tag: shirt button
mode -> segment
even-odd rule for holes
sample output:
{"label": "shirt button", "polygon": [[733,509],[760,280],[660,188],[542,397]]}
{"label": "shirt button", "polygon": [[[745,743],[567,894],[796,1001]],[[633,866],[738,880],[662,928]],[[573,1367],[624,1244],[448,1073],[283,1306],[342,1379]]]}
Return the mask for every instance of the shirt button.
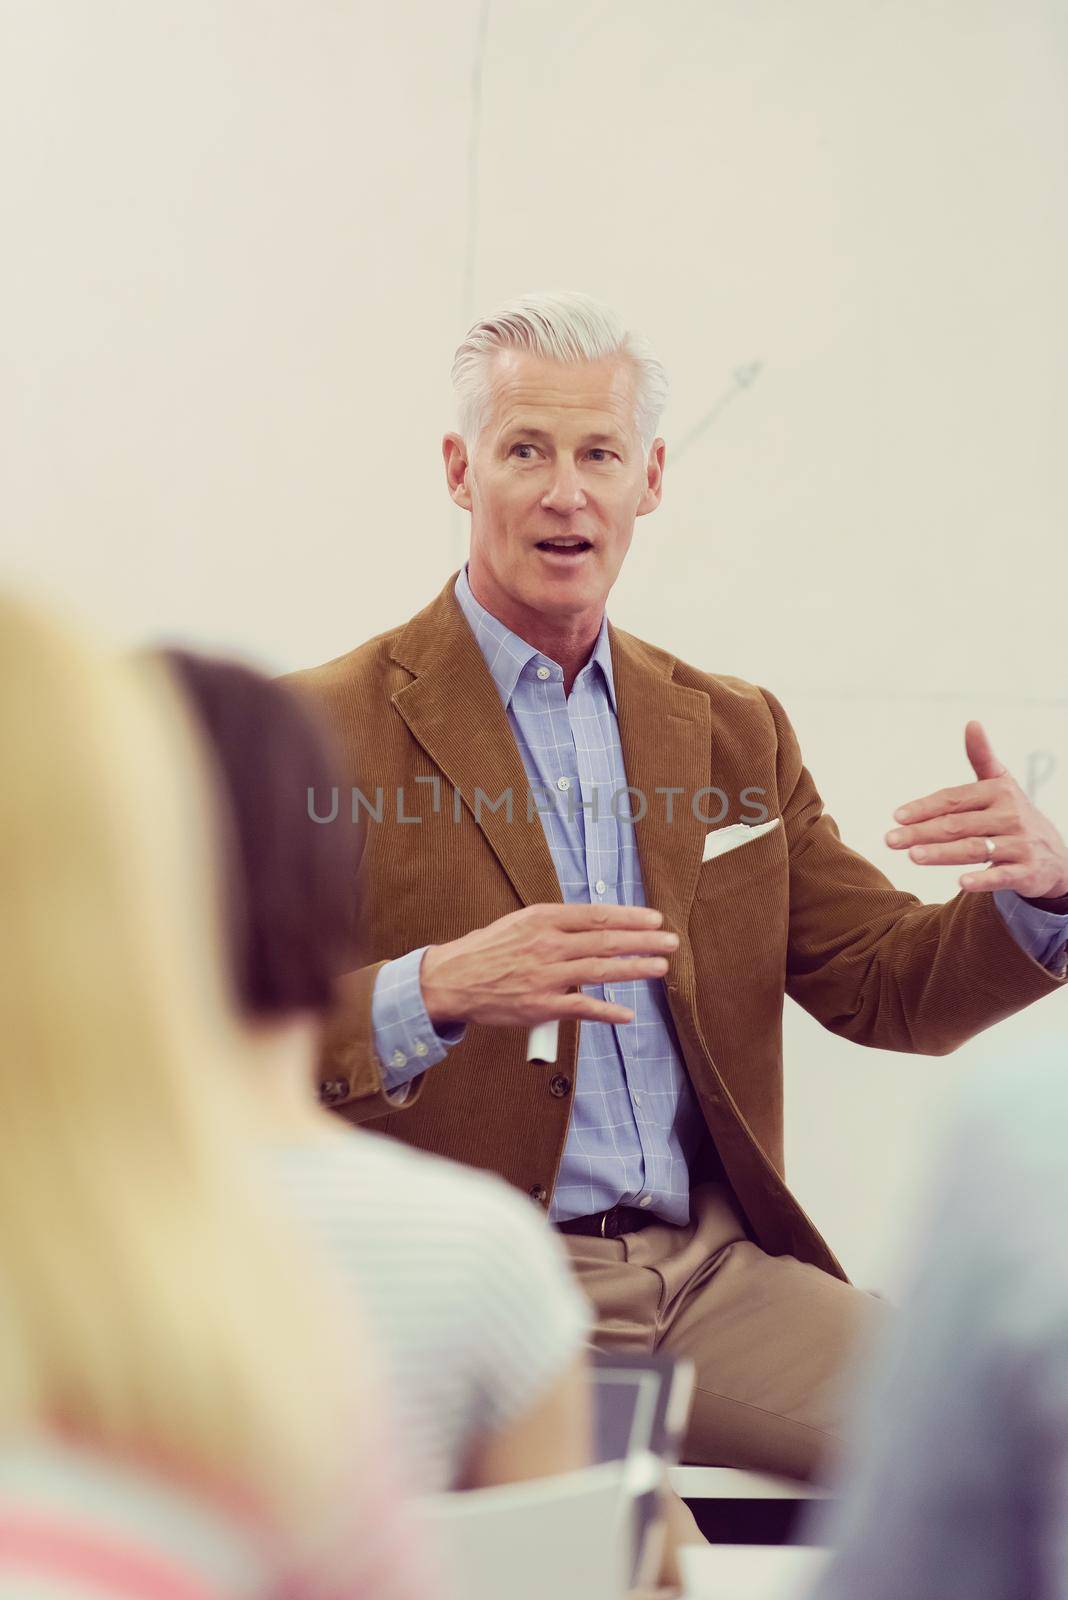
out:
{"label": "shirt button", "polygon": [[414,1046],[414,1054],[419,1057],[425,1056],[428,1052],[428,1047],[422,1040],[418,1040]]}
{"label": "shirt button", "polygon": [[639,1201],[639,1206],[643,1209],[648,1208],[651,1204],[651,1195],[643,1195]]}
{"label": "shirt button", "polygon": [[605,996],[607,1000],[614,1001],[614,992],[611,986],[605,986]]}
{"label": "shirt button", "polygon": [[562,791],[567,791],[571,785],[570,777],[562,776],[557,779],[557,788]]}
{"label": "shirt button", "polygon": [[537,677],[543,681],[549,679],[551,675],[550,669],[544,665],[537,668]]}
{"label": "shirt button", "polygon": [[636,1093],[632,1093],[633,1104],[640,1107],[641,1103],[641,1099],[640,1095]]}
{"label": "shirt button", "polygon": [[603,895],[606,891],[607,885],[603,879],[598,879],[595,884],[595,892],[600,895]]}
{"label": "shirt button", "polygon": [[393,1053],[391,1057],[391,1061],[394,1066],[399,1068],[406,1064],[407,1058],[403,1051],[398,1048]]}

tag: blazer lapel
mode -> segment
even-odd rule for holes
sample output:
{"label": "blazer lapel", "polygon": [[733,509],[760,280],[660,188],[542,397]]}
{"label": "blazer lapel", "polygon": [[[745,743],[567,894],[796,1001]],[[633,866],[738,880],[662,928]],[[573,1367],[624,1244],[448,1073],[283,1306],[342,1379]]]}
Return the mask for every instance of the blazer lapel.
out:
{"label": "blazer lapel", "polygon": [[[408,624],[394,647],[393,658],[416,674],[414,680],[393,694],[393,702],[411,732],[473,815],[523,904],[558,903],[563,898],[539,814],[534,810],[528,819],[528,779],[503,704],[478,645],[454,596],[455,573],[437,598]],[[512,804],[493,811],[489,807],[509,792]],[[452,806],[452,795],[443,798],[443,806]]]}
{"label": "blazer lapel", "polygon": [[[412,681],[394,693],[393,702],[411,732],[474,817],[523,904],[560,902],[562,895],[540,817],[535,810],[528,822],[528,779],[500,696],[453,592],[455,573],[435,600],[407,624],[393,650],[393,659],[415,674]],[[711,717],[707,697],[672,681],[673,657],[615,628],[608,624],[621,739],[628,784],[645,798],[645,814],[635,827],[646,900],[680,929],[686,928],[708,823],[694,815],[693,796],[710,782]],[[506,791],[512,795],[511,820],[506,806],[489,809]],[[682,789],[670,798],[671,822],[667,821],[669,797],[658,789]],[[631,810],[641,809],[634,795]]]}
{"label": "blazer lapel", "polygon": [[[608,625],[621,740],[628,785],[642,794],[647,810],[634,827],[647,904],[661,910],[676,929],[686,929],[700,865],[707,823],[694,813],[693,797],[710,783],[711,721],[708,697],[672,681],[673,658],[668,654]],[[637,816],[641,808],[637,795],[631,798],[631,811]],[[669,788],[683,791],[670,797],[663,791]],[[703,812],[710,803],[705,799],[697,803]]]}

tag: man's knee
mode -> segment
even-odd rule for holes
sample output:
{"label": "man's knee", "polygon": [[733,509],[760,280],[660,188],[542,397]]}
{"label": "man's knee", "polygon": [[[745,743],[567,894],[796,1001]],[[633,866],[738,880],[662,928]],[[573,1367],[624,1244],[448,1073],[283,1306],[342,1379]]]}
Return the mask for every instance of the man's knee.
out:
{"label": "man's knee", "polygon": [[850,1423],[857,1377],[891,1312],[883,1301],[789,1258],[750,1259],[742,1246],[733,1287],[721,1282],[719,1296],[711,1294],[686,1318],[669,1347],[696,1360],[696,1393],[684,1458],[696,1464],[743,1467],[818,1481],[833,1475],[839,1444]]}

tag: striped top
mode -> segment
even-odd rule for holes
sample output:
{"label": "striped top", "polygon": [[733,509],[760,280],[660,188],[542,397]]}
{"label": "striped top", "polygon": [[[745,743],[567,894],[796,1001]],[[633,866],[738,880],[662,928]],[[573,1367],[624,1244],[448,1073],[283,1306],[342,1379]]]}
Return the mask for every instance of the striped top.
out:
{"label": "striped top", "polygon": [[435,1492],[459,1485],[475,1439],[498,1432],[531,1409],[583,1350],[590,1321],[589,1306],[572,1279],[566,1255],[553,1230],[527,1200],[497,1178],[406,1147],[366,1130],[341,1128],[313,1144],[288,1146],[272,1152],[278,1175],[288,1187],[296,1209],[330,1250],[359,1294],[361,1309],[394,1385],[392,1414],[399,1419],[401,1456],[413,1472],[416,1492]]}
{"label": "striped top", "polygon": [[324,1546],[313,1560],[292,1558],[262,1521],[236,1506],[131,1461],[120,1460],[56,1435],[36,1434],[9,1441],[0,1449],[0,1600],[280,1600],[428,1600],[432,1592],[412,1541],[410,1519],[387,1462],[376,1457],[347,1501],[343,1524],[330,1515],[324,1520]]}

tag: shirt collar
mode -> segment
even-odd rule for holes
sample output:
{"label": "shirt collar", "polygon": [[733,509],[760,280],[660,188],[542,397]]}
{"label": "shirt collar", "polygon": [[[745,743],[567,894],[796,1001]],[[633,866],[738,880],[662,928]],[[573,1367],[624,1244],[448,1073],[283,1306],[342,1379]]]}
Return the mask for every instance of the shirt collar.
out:
{"label": "shirt collar", "polygon": [[[465,563],[458,575],[455,586],[456,598],[481,650],[492,678],[506,707],[510,704],[520,677],[525,667],[536,658],[559,668],[558,664],[510,630],[481,605],[472,592]],[[613,714],[617,710],[607,619],[605,615],[585,672],[596,664],[604,680]]]}

